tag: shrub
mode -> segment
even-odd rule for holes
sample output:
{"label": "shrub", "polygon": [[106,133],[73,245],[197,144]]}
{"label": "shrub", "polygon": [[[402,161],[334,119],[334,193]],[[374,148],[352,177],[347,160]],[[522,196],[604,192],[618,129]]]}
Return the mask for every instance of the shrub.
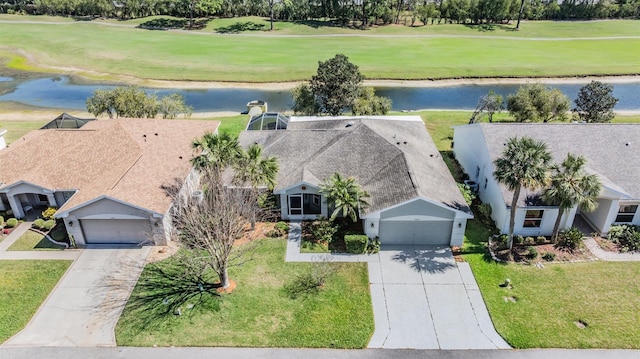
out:
{"label": "shrub", "polygon": [[61,242],[65,241],[66,237],[66,231],[60,226],[61,227],[56,227],[56,229],[52,231],[52,232],[50,235],[52,239],[58,242]]}
{"label": "shrub", "polygon": [[492,209],[489,203],[483,203],[479,205],[478,205],[476,209],[477,215],[478,213],[478,218],[482,224],[483,224],[488,227],[492,228],[496,225],[495,224],[491,216],[492,212]]}
{"label": "shrub", "polygon": [[45,221],[44,222],[42,228],[46,230],[50,230],[51,229],[55,226],[56,222],[55,220],[47,220]]}
{"label": "shrub", "polygon": [[377,237],[373,239],[369,239],[366,249],[366,253],[370,254],[374,254],[379,252],[380,248],[380,242],[378,238]]}
{"label": "shrub", "polygon": [[15,218],[9,218],[6,222],[6,226],[10,228],[13,228],[17,226],[18,224],[18,220]]}
{"label": "shrub", "polygon": [[37,229],[42,229],[44,224],[44,220],[42,219],[36,219],[33,223],[33,225],[32,226]]}
{"label": "shrub", "polygon": [[527,259],[532,260],[536,259],[538,255],[538,252],[536,248],[532,246],[531,246],[527,248],[527,253],[525,256]]}
{"label": "shrub", "polygon": [[315,241],[319,242],[332,243],[334,235],[338,229],[337,225],[330,220],[322,217],[312,223],[310,230],[312,236]]}
{"label": "shrub", "polygon": [[556,254],[552,252],[546,252],[542,254],[542,258],[546,261],[550,262],[555,260],[556,258]]}
{"label": "shrub", "polygon": [[4,224],[4,217],[2,216],[0,216],[0,229]]}
{"label": "shrub", "polygon": [[461,183],[457,183],[457,185],[467,204],[467,205],[471,205],[476,196],[475,194],[467,184]]}
{"label": "shrub", "polygon": [[274,229],[275,229],[283,233],[283,234],[288,232],[289,231],[289,227],[288,223],[281,221],[280,221],[275,224]]}
{"label": "shrub", "polygon": [[524,240],[524,244],[530,246],[535,244],[535,239],[533,237],[529,236],[526,236]]}
{"label": "shrub", "polygon": [[54,218],[54,216],[57,210],[55,207],[49,207],[41,213],[44,220],[53,220]]}
{"label": "shrub", "polygon": [[536,244],[545,244],[547,240],[545,236],[540,236],[536,237]]}
{"label": "shrub", "polygon": [[513,239],[515,243],[515,244],[522,245],[524,242],[524,237],[521,235],[515,235]]}
{"label": "shrub", "polygon": [[559,234],[558,244],[557,242],[556,247],[565,249],[571,251],[578,249],[582,244],[583,235],[581,231],[575,227],[573,227],[567,231],[563,232]]}
{"label": "shrub", "polygon": [[359,254],[364,253],[367,245],[368,239],[367,235],[355,234],[350,235],[345,235],[344,238],[346,250],[349,253]]}
{"label": "shrub", "polygon": [[620,225],[618,226],[611,226],[608,234],[608,238],[619,246],[621,252],[640,251],[640,227],[631,225]]}
{"label": "shrub", "polygon": [[340,266],[331,262],[331,260],[327,258],[319,262],[313,263],[309,271],[306,271],[296,276],[292,283],[285,285],[284,289],[289,295],[293,299],[303,296],[318,293],[320,289],[324,286],[326,280],[337,272]]}

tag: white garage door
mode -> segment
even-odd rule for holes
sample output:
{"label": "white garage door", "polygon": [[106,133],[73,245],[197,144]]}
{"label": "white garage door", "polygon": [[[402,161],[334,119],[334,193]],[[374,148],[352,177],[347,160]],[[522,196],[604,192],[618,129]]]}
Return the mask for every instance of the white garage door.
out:
{"label": "white garage door", "polygon": [[382,244],[411,244],[434,245],[449,245],[450,243],[453,221],[448,220],[440,221],[404,221],[382,220],[380,223],[379,238]]}
{"label": "white garage door", "polygon": [[149,220],[143,219],[139,220],[131,219],[126,219],[116,220],[106,219],[102,220],[98,219],[85,219],[80,221],[85,238],[87,244],[135,243],[140,243],[145,241],[149,238],[151,231]]}

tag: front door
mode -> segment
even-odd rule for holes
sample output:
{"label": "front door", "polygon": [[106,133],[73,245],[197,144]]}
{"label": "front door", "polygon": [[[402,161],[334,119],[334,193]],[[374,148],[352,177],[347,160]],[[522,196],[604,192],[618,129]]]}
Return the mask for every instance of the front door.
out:
{"label": "front door", "polygon": [[302,195],[300,194],[297,194],[293,195],[289,195],[289,215],[303,215],[302,208],[303,203],[302,199]]}

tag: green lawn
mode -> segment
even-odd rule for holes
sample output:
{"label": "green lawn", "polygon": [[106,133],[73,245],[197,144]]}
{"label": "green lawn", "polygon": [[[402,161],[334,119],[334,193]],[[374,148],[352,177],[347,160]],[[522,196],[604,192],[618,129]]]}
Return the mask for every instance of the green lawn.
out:
{"label": "green lawn", "polygon": [[50,260],[28,261],[22,260],[10,261],[2,260],[0,264],[0,308],[0,344],[14,335],[26,325],[41,304],[48,295],[72,262],[68,261],[56,261]]}
{"label": "green lawn", "polygon": [[[239,284],[236,289],[219,301],[207,295],[202,304],[189,308],[191,301],[181,306],[182,316],[168,315],[149,316],[159,307],[163,306],[162,300],[145,300],[148,294],[141,290],[140,283],[152,273],[149,267],[145,269],[116,328],[117,345],[132,346],[213,346],[362,348],[367,345],[374,328],[366,263],[331,264],[339,267],[338,273],[329,278],[323,288],[316,294],[311,294],[293,299],[284,288],[293,283],[296,276],[311,269],[312,263],[284,263],[285,239],[264,239],[258,248],[253,260],[231,270],[229,276]],[[171,266],[171,259],[161,265]]]}
{"label": "green lawn", "polygon": [[[14,22],[0,23],[0,31],[4,36],[0,45],[6,52],[19,49],[31,55],[45,67],[54,66],[82,70],[86,76],[94,76],[85,71],[94,70],[109,76],[126,75],[147,79],[238,81],[249,82],[288,81],[307,79],[315,72],[318,62],[339,53],[347,54],[368,78],[391,79],[413,79],[475,77],[634,74],[640,72],[640,38],[595,39],[590,37],[637,35],[640,25],[637,21],[622,21],[559,23],[551,22],[529,23],[516,33],[499,27],[492,31],[480,31],[476,28],[459,25],[445,25],[413,28],[394,26],[368,31],[348,30],[353,36],[334,36],[314,37],[218,35],[211,29],[205,30],[211,36],[199,36],[183,32],[142,30],[132,27],[106,26],[90,21],[61,24],[27,24]],[[432,37],[361,37],[362,33],[384,35],[386,31],[409,35],[424,34],[447,35]],[[32,65],[15,57],[8,62],[11,68],[34,70]],[[309,26],[287,24],[289,33],[307,33]],[[228,21],[242,22],[246,19],[213,20],[211,26],[229,26]],[[572,36],[586,37],[579,40],[553,39]],[[329,31],[332,27],[316,30],[311,27],[314,33]],[[546,41],[537,41],[536,37],[544,37]]]}
{"label": "green lawn", "polygon": [[42,235],[30,230],[26,232],[6,250],[10,251],[14,251],[49,250],[63,250],[66,248],[63,246],[57,245],[53,243],[47,239]]}
{"label": "green lawn", "polygon": [[[503,336],[508,343],[516,348],[640,348],[640,276],[640,262],[590,262],[563,264],[546,264],[542,270],[534,266],[511,264],[506,265],[487,260],[483,246],[488,234],[475,220],[468,223],[465,260],[470,264],[497,331]],[[509,278],[514,288],[508,289],[498,286]],[[580,328],[575,324],[580,321],[587,324],[587,328]],[[516,303],[504,298],[515,297]]]}

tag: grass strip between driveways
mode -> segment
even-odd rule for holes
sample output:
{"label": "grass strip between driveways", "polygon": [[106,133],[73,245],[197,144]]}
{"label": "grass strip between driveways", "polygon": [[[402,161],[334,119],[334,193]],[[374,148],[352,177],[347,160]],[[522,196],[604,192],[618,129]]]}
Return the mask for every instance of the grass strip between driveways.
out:
{"label": "grass strip between driveways", "polygon": [[20,260],[1,260],[0,268],[0,344],[20,331],[25,326],[68,268],[73,261],[53,260],[40,260],[36,261]]}
{"label": "grass strip between driveways", "polygon": [[39,251],[63,250],[66,248],[63,246],[57,245],[53,243],[47,239],[41,234],[28,230],[10,246],[7,250],[10,251],[30,251],[34,250]]}
{"label": "grass strip between driveways", "polygon": [[[464,258],[471,266],[496,329],[508,343],[516,348],[613,348],[640,349],[640,262],[595,262],[544,264],[544,268],[527,265],[497,263],[487,258],[483,245],[489,233],[475,221],[470,221],[467,228],[467,241]],[[511,281],[513,289],[499,287],[508,277]]]}
{"label": "grass strip between driveways", "polygon": [[[146,293],[141,291],[139,281],[116,327],[117,345],[134,346],[221,346],[244,347],[299,347],[362,348],[366,346],[373,332],[374,326],[366,263],[329,263],[340,268],[318,292],[293,298],[284,288],[291,284],[297,276],[311,270],[313,263],[284,263],[285,239],[262,239],[252,260],[239,267],[230,268],[230,277],[237,282],[237,288],[230,294],[226,294],[219,300],[212,296],[190,309],[187,302],[181,308],[181,315],[148,315],[164,304],[161,299],[144,301]],[[151,274],[149,266],[142,272],[141,281]],[[172,258],[158,264],[164,266],[172,266]]]}

